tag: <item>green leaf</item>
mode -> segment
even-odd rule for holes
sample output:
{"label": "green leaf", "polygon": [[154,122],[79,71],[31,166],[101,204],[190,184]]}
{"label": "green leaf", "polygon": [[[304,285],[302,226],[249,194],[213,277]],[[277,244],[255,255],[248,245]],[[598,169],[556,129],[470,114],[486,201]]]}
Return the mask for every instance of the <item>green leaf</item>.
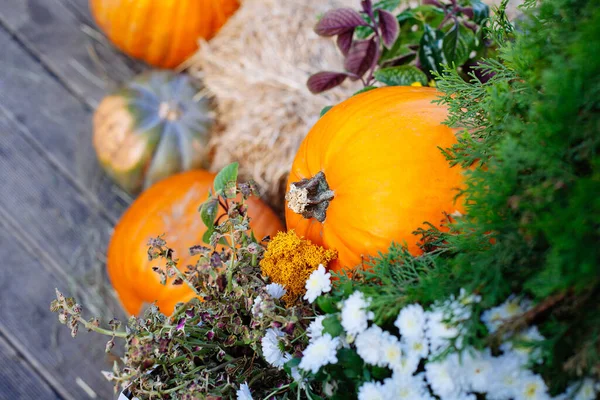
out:
{"label": "green leaf", "polygon": [[337,356],[338,360],[338,364],[343,366],[343,371],[345,376],[351,379],[356,379],[362,375],[362,371],[364,367],[364,363],[361,357],[354,350],[347,348],[343,348],[338,351]]}
{"label": "green leaf", "polygon": [[[381,0],[372,6],[374,10],[381,9],[392,12],[399,7],[401,0]],[[355,37],[358,39],[365,39],[369,37],[374,33],[371,27],[365,26],[358,26],[355,31]],[[366,22],[370,24],[371,20],[366,14],[362,14],[363,18]]]}
{"label": "green leaf", "polygon": [[381,56],[379,62],[380,65],[389,60],[394,59],[411,52],[411,51],[402,41],[400,37],[394,44],[391,48],[384,48]]}
{"label": "green leaf", "polygon": [[325,313],[330,314],[334,313],[338,311],[337,308],[335,300],[330,296],[322,295],[318,297],[317,298],[317,304],[320,309]]}
{"label": "green leaf", "polygon": [[374,76],[376,80],[390,86],[408,86],[415,82],[418,82],[425,86],[428,81],[426,74],[424,73],[416,67],[411,65],[403,65],[405,66],[390,67],[381,69],[375,72]]}
{"label": "green leaf", "polygon": [[354,96],[377,88],[376,86],[366,86],[353,94],[352,96]]}
{"label": "green leaf", "polygon": [[[355,38],[361,40],[369,38],[373,33],[373,29],[369,26],[358,26],[355,30]],[[365,21],[369,24],[371,24],[371,19],[366,14],[362,13],[361,14],[362,16]]]}
{"label": "green leaf", "polygon": [[210,239],[212,235],[215,231],[214,227],[210,226],[211,227],[208,227],[202,238],[203,242],[207,244],[211,244]]}
{"label": "green leaf", "polygon": [[371,370],[373,377],[380,380],[384,379],[390,376],[390,370],[387,368],[380,367],[374,366]]}
{"label": "green leaf", "polygon": [[443,10],[435,6],[431,5],[423,5],[414,8],[408,9],[398,14],[397,19],[401,25],[406,22],[409,22],[411,24],[417,24],[421,25],[423,20],[426,24],[434,25],[438,25],[443,19],[445,15]]}
{"label": "green leaf", "polygon": [[332,108],[334,107],[332,106],[327,106],[323,108],[320,113],[320,117],[324,117],[322,116],[324,115]]}
{"label": "green leaf", "polygon": [[473,10],[473,19],[477,24],[481,25],[482,22],[489,17],[489,5],[485,4],[479,0],[471,0],[471,6]]}
{"label": "green leaf", "polygon": [[217,194],[221,194],[227,198],[231,198],[235,197],[235,186],[237,181],[238,175],[238,169],[239,165],[236,161],[224,167],[217,175],[214,180],[214,188]]}
{"label": "green leaf", "polygon": [[424,27],[424,33],[422,39],[421,37],[419,52],[419,58],[423,70],[431,74],[431,71],[441,74],[443,73],[443,65],[448,64],[443,51],[443,45],[444,33],[441,31],[433,28],[426,24]]}
{"label": "green leaf", "polygon": [[352,283],[352,281],[346,281],[345,283],[339,286],[339,287],[342,291],[342,293],[346,296],[350,296],[354,291],[354,287]]}
{"label": "green leaf", "polygon": [[284,370],[289,374],[291,374],[291,369],[298,366],[300,364],[301,360],[301,358],[292,358],[284,364]]}
{"label": "green leaf", "polygon": [[201,218],[206,227],[211,228],[214,226],[214,222],[217,216],[218,211],[219,207],[218,200],[215,198],[211,198],[202,204],[200,210]]}
{"label": "green leaf", "polygon": [[410,20],[416,20],[416,18],[415,14],[412,9],[408,9],[404,11],[397,15],[397,19],[400,24]]}
{"label": "green leaf", "polygon": [[399,7],[401,0],[381,0],[377,2],[376,2],[373,7],[375,9],[383,9],[390,12],[395,10],[395,9]]}
{"label": "green leaf", "polygon": [[[460,29],[460,25],[458,23],[453,25],[451,29],[445,34],[442,47],[444,55],[448,64],[454,64],[457,66],[461,66],[469,59],[469,55],[473,41],[474,36],[469,36],[465,31]],[[472,33],[473,32],[467,29],[467,31]]]}
{"label": "green leaf", "polygon": [[326,317],[323,321],[323,333],[328,333],[333,337],[337,337],[341,335],[344,331],[342,326],[337,316],[335,315],[331,315]]}

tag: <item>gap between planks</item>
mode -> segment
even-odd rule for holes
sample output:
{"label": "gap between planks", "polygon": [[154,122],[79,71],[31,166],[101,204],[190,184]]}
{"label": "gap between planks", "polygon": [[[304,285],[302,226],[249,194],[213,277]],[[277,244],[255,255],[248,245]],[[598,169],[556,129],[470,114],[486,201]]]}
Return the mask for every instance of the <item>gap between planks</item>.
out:
{"label": "gap between planks", "polygon": [[40,379],[53,391],[65,400],[82,400],[80,399],[76,399],[52,376],[48,372],[29,352],[25,346],[24,346],[6,330],[5,330],[0,323],[0,340],[5,342],[14,350],[17,355],[31,370],[35,372]]}

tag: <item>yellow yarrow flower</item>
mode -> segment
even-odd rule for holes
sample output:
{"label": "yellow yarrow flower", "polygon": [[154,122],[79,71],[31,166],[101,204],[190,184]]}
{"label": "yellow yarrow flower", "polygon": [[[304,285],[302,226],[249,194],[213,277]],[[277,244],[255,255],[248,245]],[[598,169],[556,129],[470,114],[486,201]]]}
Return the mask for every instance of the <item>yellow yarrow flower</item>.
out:
{"label": "yellow yarrow flower", "polygon": [[337,252],[333,250],[327,250],[320,246],[314,244],[309,240],[299,238],[292,229],[288,232],[280,232],[273,238],[269,244],[263,258],[260,263],[262,273],[267,276],[274,282],[278,283],[284,286],[287,292],[283,298],[285,302],[289,304],[295,301],[299,296],[304,294],[306,281],[314,270],[318,268],[319,264],[327,265],[332,260],[337,258]]}
{"label": "yellow yarrow flower", "polygon": [[420,83],[422,82],[415,81],[417,82],[413,82],[410,86],[416,87],[420,87],[424,86]]}

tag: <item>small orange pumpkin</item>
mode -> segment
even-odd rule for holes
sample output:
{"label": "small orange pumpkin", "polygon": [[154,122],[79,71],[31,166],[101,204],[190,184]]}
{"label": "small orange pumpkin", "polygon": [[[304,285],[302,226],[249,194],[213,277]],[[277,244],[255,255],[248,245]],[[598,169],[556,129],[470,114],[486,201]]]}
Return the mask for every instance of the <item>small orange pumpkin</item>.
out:
{"label": "small orange pumpkin", "polygon": [[375,89],[352,97],[329,110],[314,126],[303,141],[294,160],[288,182],[286,217],[287,228],[319,245],[338,250],[338,258],[329,266],[334,270],[359,265],[363,257],[375,255],[380,251],[385,252],[393,241],[407,244],[410,252],[419,255],[418,238],[411,233],[428,222],[440,226],[444,218],[443,213],[464,212],[463,204],[454,201],[459,189],[465,186],[461,168],[451,168],[440,149],[452,146],[456,141],[454,131],[441,123],[447,118],[447,108],[432,103],[439,94],[434,88],[406,87],[397,86]]}
{"label": "small orange pumpkin", "polygon": [[[175,250],[173,257],[179,259],[179,267],[184,268],[196,260],[189,255],[189,247],[202,243],[202,237],[206,229],[201,220],[198,209],[201,203],[207,199],[209,190],[212,186],[215,174],[200,170],[194,170],[175,175],[159,182],[141,194],[124,214],[114,230],[107,252],[107,262],[108,274],[124,308],[130,315],[137,315],[144,304],[156,301],[159,308],[166,314],[170,313],[178,302],[188,301],[195,295],[187,285],[171,285],[172,279],[168,279],[167,285],[161,285],[159,275],[152,271],[152,267],[165,262],[158,260],[149,261],[147,256],[148,240],[164,233],[167,246]],[[247,203],[252,228],[258,239],[268,235],[274,236],[277,232],[283,230],[280,220],[268,206],[255,197],[250,197]],[[219,213],[224,213],[222,208]]]}
{"label": "small orange pumpkin", "polygon": [[90,7],[97,24],[119,49],[131,56],[145,61],[154,66],[164,68],[174,68],[191,56],[197,50],[199,38],[211,39],[227,20],[239,7],[239,0],[90,0]]}

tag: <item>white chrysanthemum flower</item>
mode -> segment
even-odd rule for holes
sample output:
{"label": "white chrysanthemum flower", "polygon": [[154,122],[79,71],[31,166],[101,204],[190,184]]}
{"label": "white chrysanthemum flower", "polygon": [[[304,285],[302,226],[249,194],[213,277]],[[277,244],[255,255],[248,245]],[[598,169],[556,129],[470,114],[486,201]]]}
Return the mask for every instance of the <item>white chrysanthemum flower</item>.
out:
{"label": "white chrysanthemum flower", "polygon": [[330,334],[325,334],[315,340],[307,346],[303,353],[303,357],[299,365],[299,368],[306,371],[310,371],[313,373],[317,373],[320,368],[325,365],[337,363],[337,350],[340,345],[340,338],[332,338]]}
{"label": "white chrysanthemum flower", "polygon": [[381,355],[383,363],[393,370],[402,368],[401,362],[403,357],[401,344],[397,337],[390,334],[385,331],[382,340]]}
{"label": "white chrysanthemum flower", "polygon": [[522,377],[530,372],[524,370],[521,358],[512,352],[510,352],[498,357],[492,358],[493,364],[493,378],[490,382],[488,389],[487,400],[505,400],[514,398],[521,383]]}
{"label": "white chrysanthemum flower", "polygon": [[366,299],[362,292],[356,291],[343,302],[341,313],[341,324],[348,334],[356,336],[367,329],[368,325],[368,321],[374,318],[374,313],[367,310],[370,304],[370,299]]}
{"label": "white chrysanthemum flower", "polygon": [[326,316],[322,315],[321,316],[317,316],[309,325],[307,328],[307,333],[308,337],[314,340],[322,336],[323,328],[323,324],[322,324]]}
{"label": "white chrysanthemum flower", "polygon": [[480,303],[482,298],[480,295],[478,295],[468,292],[463,288],[461,288],[459,294],[458,301],[463,305],[470,305],[478,303]]}
{"label": "white chrysanthemum flower", "polygon": [[244,383],[240,385],[240,389],[236,391],[237,396],[237,400],[253,400],[251,392],[247,383]]}
{"label": "white chrysanthemum flower", "polygon": [[279,299],[284,296],[287,292],[285,288],[281,285],[277,283],[272,283],[268,285],[265,288],[267,292],[271,297],[275,299]]}
{"label": "white chrysanthemum flower", "polygon": [[454,353],[440,361],[430,362],[425,365],[425,376],[434,393],[439,396],[442,400],[451,399],[458,399],[465,395],[464,384],[464,377],[461,371],[458,354]]}
{"label": "white chrysanthemum flower", "polygon": [[386,400],[391,399],[390,394],[384,387],[382,383],[376,382],[366,382],[359,388],[358,395],[358,400]]}
{"label": "white chrysanthemum flower", "polygon": [[444,302],[436,304],[433,309],[434,311],[438,310],[443,311],[444,315],[453,321],[458,322],[466,320],[470,318],[472,314],[472,305],[480,301],[480,296],[469,294],[463,289],[461,289],[458,299],[453,295],[449,296]]}
{"label": "white chrysanthemum flower", "polygon": [[383,367],[385,364],[383,360],[382,351],[384,336],[382,329],[376,325],[374,325],[365,330],[357,336],[354,342],[358,354],[366,363]]}
{"label": "white chrysanthemum flower", "polygon": [[263,303],[263,299],[259,294],[254,300],[253,305],[251,311],[254,316],[257,316],[262,318],[264,316],[262,308]]}
{"label": "white chrysanthemum flower", "polygon": [[439,350],[441,350],[448,346],[450,340],[458,337],[459,331],[453,323],[448,320],[448,316],[442,311],[444,310],[437,308],[439,309],[434,309],[426,313],[427,321],[426,330],[426,334],[430,347],[430,352],[433,354]]}
{"label": "white chrysanthemum flower", "polygon": [[399,374],[395,372],[394,373],[391,378],[387,378],[384,382],[385,391],[391,394],[391,398],[400,400],[404,399],[409,400],[419,399],[420,400],[435,400],[430,394],[424,379],[424,374],[411,375]]}
{"label": "white chrysanthemum flower", "polygon": [[309,303],[313,303],[317,297],[324,293],[331,291],[331,274],[326,272],[325,268],[321,263],[316,270],[312,272],[312,273],[307,280],[305,285],[306,293],[302,299],[308,300]]}
{"label": "white chrysanthemum flower", "polygon": [[403,347],[403,355],[405,356],[414,357],[418,359],[426,358],[429,354],[429,346],[426,337],[421,337],[420,339],[406,340],[404,338],[400,341]]}
{"label": "white chrysanthemum flower", "polygon": [[542,362],[541,348],[532,346],[537,342],[545,341],[545,337],[541,334],[536,326],[532,326],[525,331],[521,332],[514,336],[509,341],[505,341],[500,347],[501,350],[505,352],[513,352],[517,355],[520,356],[523,364],[529,361]]}
{"label": "white chrysanthemum flower", "polygon": [[519,389],[516,391],[515,400],[549,400],[551,399],[547,392],[547,387],[544,381],[541,376],[529,373],[524,375],[520,382]]}
{"label": "white chrysanthemum flower", "polygon": [[400,375],[412,375],[417,369],[421,360],[413,354],[408,354],[404,353],[399,365],[394,370],[394,372]]}
{"label": "white chrysanthemum flower", "polygon": [[268,328],[264,336],[261,341],[263,356],[267,362],[276,367],[281,369],[285,363],[286,354],[282,352],[279,338],[284,336],[284,333],[278,329]]}
{"label": "white chrysanthemum flower", "polygon": [[584,380],[571,385],[570,385],[565,394],[562,395],[554,399],[590,400],[597,399],[597,395],[599,394],[600,390],[600,384],[596,383],[590,378],[585,378]]}
{"label": "white chrysanthemum flower", "polygon": [[482,351],[468,351],[463,353],[462,362],[462,369],[468,386],[470,391],[481,393],[487,393],[489,390],[493,380],[495,379],[494,372],[494,361],[489,349]]}
{"label": "white chrysanthemum flower", "polygon": [[495,332],[498,328],[505,320],[521,314],[526,311],[515,296],[511,296],[502,304],[496,307],[489,309],[482,313],[481,319],[491,333]]}
{"label": "white chrysanthemum flower", "polygon": [[423,338],[426,320],[425,313],[422,307],[418,304],[413,304],[405,307],[401,310],[394,324],[399,330],[403,338],[409,340],[419,340],[422,336]]}
{"label": "white chrysanthemum flower", "polygon": [[494,333],[507,317],[505,316],[503,308],[500,306],[485,310],[481,315],[481,321],[485,324],[487,328],[490,333]]}

